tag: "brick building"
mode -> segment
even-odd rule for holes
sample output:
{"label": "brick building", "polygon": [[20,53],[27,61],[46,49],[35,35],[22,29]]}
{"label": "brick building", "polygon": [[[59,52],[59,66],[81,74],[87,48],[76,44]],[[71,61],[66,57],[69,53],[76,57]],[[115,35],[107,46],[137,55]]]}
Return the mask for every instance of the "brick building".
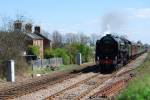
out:
{"label": "brick building", "polygon": [[[41,26],[35,26],[34,28],[34,32],[32,32],[32,24],[26,24],[25,27],[25,31],[22,33],[26,34],[26,46],[33,45],[34,46],[38,46],[39,48],[40,54],[39,58],[44,58],[44,50],[47,48],[51,48],[51,40],[50,40],[42,34],[40,27]],[[14,26],[14,31],[18,31],[22,30],[22,23],[18,21],[15,21]]]}

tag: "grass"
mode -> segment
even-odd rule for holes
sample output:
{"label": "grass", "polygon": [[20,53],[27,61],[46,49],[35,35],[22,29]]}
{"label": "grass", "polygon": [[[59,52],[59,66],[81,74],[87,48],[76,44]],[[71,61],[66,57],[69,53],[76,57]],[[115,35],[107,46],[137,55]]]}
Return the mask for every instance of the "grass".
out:
{"label": "grass", "polygon": [[63,71],[64,70],[71,70],[76,68],[77,67],[81,67],[78,65],[72,64],[70,65],[63,65],[59,67],[59,70]]}
{"label": "grass", "polygon": [[136,73],[136,77],[130,82],[129,83],[128,87],[124,90],[121,93],[117,98],[119,100],[150,100],[150,53],[148,53],[148,56],[144,63],[137,68],[135,72]]}
{"label": "grass", "polygon": [[52,72],[51,68],[47,67],[49,68],[44,67],[46,68],[36,68],[30,73],[37,74],[44,74]]}
{"label": "grass", "polygon": [[[53,71],[50,67],[46,67],[44,68],[37,68],[30,72],[30,73],[35,74],[44,74],[53,72]],[[75,68],[79,66],[77,65],[61,65],[57,67],[59,68],[55,71],[61,71],[74,69]]]}

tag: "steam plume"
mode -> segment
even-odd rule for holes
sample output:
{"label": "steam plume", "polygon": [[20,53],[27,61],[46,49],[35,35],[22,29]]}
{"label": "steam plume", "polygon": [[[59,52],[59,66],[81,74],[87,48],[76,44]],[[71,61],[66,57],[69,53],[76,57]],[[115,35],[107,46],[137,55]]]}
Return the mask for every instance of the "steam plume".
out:
{"label": "steam plume", "polygon": [[122,13],[112,12],[111,13],[107,13],[107,14],[103,16],[102,20],[102,24],[101,25],[102,31],[100,31],[104,34],[103,35],[110,33],[117,33],[119,30],[120,32],[121,26],[122,28],[125,23],[125,17]]}

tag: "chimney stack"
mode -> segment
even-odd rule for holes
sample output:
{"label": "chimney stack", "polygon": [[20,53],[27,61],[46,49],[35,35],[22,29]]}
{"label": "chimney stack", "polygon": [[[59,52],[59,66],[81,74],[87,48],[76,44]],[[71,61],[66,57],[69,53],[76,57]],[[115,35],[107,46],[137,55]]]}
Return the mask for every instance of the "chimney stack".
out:
{"label": "chimney stack", "polygon": [[35,26],[35,33],[40,33],[40,26]]}
{"label": "chimney stack", "polygon": [[25,25],[25,28],[26,32],[31,33],[32,33],[32,25],[33,24],[29,23]]}
{"label": "chimney stack", "polygon": [[14,22],[14,31],[21,31],[22,27],[22,22],[18,20],[17,20],[15,21]]}

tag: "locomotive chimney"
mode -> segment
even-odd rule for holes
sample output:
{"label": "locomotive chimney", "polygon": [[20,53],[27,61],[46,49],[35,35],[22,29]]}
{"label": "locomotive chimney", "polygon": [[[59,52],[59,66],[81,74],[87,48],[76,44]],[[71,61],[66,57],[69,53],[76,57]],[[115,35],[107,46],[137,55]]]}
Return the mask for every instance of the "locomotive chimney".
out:
{"label": "locomotive chimney", "polygon": [[35,33],[40,33],[40,26],[35,26]]}
{"label": "locomotive chimney", "polygon": [[32,25],[33,24],[29,23],[25,25],[25,28],[26,32],[31,33],[32,31]]}
{"label": "locomotive chimney", "polygon": [[15,21],[14,22],[14,31],[21,31],[22,27],[22,22],[18,20],[17,20]]}
{"label": "locomotive chimney", "polygon": [[111,36],[111,34],[106,34],[106,36]]}

